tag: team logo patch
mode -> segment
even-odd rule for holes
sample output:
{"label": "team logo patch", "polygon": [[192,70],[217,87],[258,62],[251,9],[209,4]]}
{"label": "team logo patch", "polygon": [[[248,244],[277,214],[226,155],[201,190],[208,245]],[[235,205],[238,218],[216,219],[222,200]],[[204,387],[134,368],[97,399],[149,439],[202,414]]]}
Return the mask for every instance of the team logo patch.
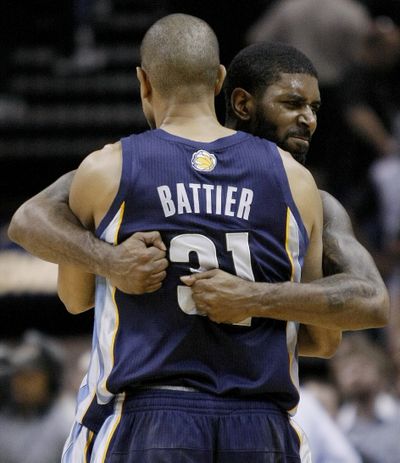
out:
{"label": "team logo patch", "polygon": [[217,160],[214,154],[212,154],[204,150],[197,150],[192,156],[191,163],[194,169],[200,171],[205,172],[209,172],[213,170],[217,164]]}

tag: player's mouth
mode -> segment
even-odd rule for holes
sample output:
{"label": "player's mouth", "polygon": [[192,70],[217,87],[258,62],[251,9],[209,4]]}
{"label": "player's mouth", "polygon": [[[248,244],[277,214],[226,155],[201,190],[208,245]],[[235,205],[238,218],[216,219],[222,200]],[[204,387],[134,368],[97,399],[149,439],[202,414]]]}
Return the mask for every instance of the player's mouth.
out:
{"label": "player's mouth", "polygon": [[291,138],[297,141],[300,141],[301,143],[305,143],[309,144],[311,140],[311,136],[307,135],[299,134],[291,134],[290,137]]}

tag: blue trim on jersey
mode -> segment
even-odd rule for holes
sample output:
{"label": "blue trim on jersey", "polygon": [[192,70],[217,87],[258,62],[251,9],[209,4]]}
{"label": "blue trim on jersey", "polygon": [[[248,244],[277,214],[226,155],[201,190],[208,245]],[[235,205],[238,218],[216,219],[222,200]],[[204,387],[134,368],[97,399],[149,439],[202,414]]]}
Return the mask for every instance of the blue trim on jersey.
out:
{"label": "blue trim on jersey", "polygon": [[153,135],[163,140],[168,141],[175,143],[180,143],[192,147],[196,148],[201,149],[211,150],[219,148],[220,149],[228,147],[243,141],[248,138],[249,134],[239,131],[231,135],[227,136],[214,140],[210,142],[203,142],[192,140],[187,139],[170,133],[162,129],[156,129],[152,131]]}

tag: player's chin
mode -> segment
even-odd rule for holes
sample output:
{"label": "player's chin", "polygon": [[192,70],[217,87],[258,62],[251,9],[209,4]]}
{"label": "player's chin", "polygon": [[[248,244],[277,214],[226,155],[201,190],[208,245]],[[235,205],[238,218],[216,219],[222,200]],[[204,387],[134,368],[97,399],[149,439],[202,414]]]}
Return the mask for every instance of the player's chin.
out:
{"label": "player's chin", "polygon": [[310,140],[308,139],[297,137],[290,137],[289,141],[294,147],[295,151],[300,153],[305,154],[308,152],[310,145]]}
{"label": "player's chin", "polygon": [[299,162],[303,164],[305,163],[307,153],[308,153],[310,142],[306,140],[295,138],[291,138],[287,141],[286,146],[286,150],[291,153],[294,158]]}

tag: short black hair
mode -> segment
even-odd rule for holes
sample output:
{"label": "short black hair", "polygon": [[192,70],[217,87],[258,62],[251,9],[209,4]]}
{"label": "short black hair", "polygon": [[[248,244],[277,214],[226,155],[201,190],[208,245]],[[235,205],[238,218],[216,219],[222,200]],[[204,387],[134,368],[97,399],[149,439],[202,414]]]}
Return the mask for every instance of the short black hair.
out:
{"label": "short black hair", "polygon": [[187,87],[191,88],[189,94],[193,94],[193,85],[213,89],[217,79],[219,66],[219,45],[215,33],[207,23],[201,19],[193,16],[178,13],[166,16],[160,19],[149,28],[142,41],[140,49],[141,65],[151,76],[153,85],[166,96]]}
{"label": "short black hair", "polygon": [[267,87],[279,81],[281,73],[296,74],[308,74],[318,79],[318,75],[316,70],[309,58],[296,48],[279,42],[260,42],[249,46],[240,51],[233,59],[230,63],[224,85],[224,90],[227,116],[232,115],[231,100],[231,94],[235,88],[242,88],[256,97],[264,93]]}

